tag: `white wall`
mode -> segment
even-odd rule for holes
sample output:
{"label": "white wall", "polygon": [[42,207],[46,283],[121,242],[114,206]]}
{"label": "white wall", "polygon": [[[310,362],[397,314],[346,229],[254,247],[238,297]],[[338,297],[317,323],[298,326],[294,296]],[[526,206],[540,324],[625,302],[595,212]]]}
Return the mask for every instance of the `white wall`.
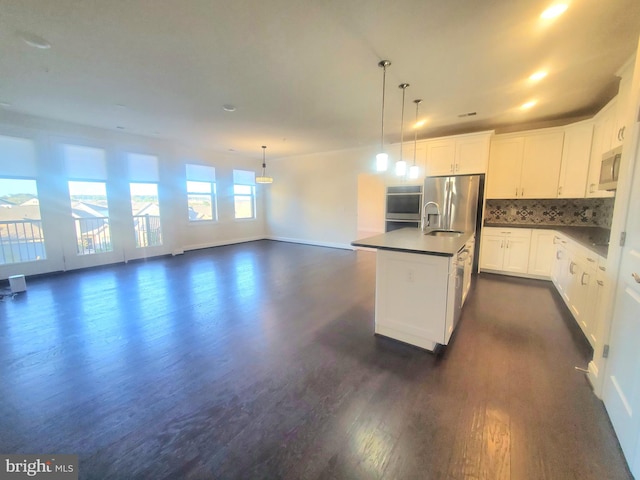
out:
{"label": "white wall", "polygon": [[[181,252],[186,250],[259,239],[265,237],[265,217],[262,186],[257,186],[257,219],[236,221],[234,217],[232,185],[233,168],[260,171],[261,160],[241,158],[235,155],[194,150],[165,140],[33,117],[0,110],[0,135],[30,138],[35,142],[37,153],[37,180],[47,255],[46,260],[0,266],[0,280],[16,274],[30,275],[81,268]],[[107,184],[111,230],[114,252],[80,256],[76,254],[74,224],[71,215],[66,176],[60,146],[64,143],[90,146],[104,149],[107,154]],[[162,246],[150,248],[136,248],[133,232],[125,154],[130,152],[154,155],[159,158],[159,195],[164,242]],[[185,163],[209,165],[215,167],[218,196],[218,222],[192,224],[188,221],[185,176]]]}
{"label": "white wall", "polygon": [[267,233],[269,238],[343,248],[351,248],[349,243],[357,238],[358,214],[358,174],[373,173],[374,163],[376,151],[375,147],[363,148],[292,157],[271,161],[267,168],[274,179],[266,198],[267,210]]}

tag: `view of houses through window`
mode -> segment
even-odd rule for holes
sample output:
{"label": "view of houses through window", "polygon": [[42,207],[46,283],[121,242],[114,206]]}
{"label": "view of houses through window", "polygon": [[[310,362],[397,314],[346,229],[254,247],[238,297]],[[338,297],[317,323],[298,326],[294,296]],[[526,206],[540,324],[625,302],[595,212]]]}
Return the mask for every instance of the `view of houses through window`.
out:
{"label": "view of houses through window", "polygon": [[163,242],[162,237],[160,217],[160,213],[157,184],[153,183],[130,183],[131,204],[136,243],[136,247],[160,246]]}
{"label": "view of houses through window", "polygon": [[233,170],[234,186],[233,185],[234,198],[234,203],[235,219],[251,219],[255,218],[255,172],[242,170]]}
{"label": "view of houses through window", "polygon": [[5,178],[0,178],[0,265],[22,262],[41,260],[46,258],[44,239],[39,204],[36,181],[31,179]]}
{"label": "view of houses through window", "polygon": [[209,182],[187,180],[187,187],[188,207],[189,221],[196,221],[217,220],[217,216],[215,183]]}
{"label": "view of houses through window", "polygon": [[75,223],[75,229],[77,245],[77,254],[82,255],[113,251],[110,229],[106,186],[104,182],[98,182],[68,181],[72,213]]}

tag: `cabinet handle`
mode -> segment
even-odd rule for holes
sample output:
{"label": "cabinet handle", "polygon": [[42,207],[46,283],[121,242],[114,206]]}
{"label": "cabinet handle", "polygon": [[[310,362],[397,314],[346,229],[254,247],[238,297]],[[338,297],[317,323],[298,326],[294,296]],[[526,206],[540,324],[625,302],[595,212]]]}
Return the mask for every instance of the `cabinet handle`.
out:
{"label": "cabinet handle", "polygon": [[454,166],[452,163],[450,166],[450,173],[453,173],[454,171]]}
{"label": "cabinet handle", "polygon": [[510,244],[510,242],[507,238],[506,244],[506,248],[509,248]]}
{"label": "cabinet handle", "polygon": [[594,263],[595,261],[595,260],[589,257],[587,257],[587,261]]}
{"label": "cabinet handle", "polygon": [[504,239],[503,241],[502,239],[500,248],[502,249],[504,246]]}
{"label": "cabinet handle", "polygon": [[569,266],[569,271],[572,275],[576,273],[574,271],[573,269],[576,264],[572,261]]}
{"label": "cabinet handle", "polygon": [[632,273],[632,277],[633,277],[636,283],[640,283],[640,274],[639,276],[636,272]]}
{"label": "cabinet handle", "polygon": [[589,185],[589,191],[590,193],[594,193],[595,191],[595,183],[594,185],[593,183]]}
{"label": "cabinet handle", "polygon": [[604,286],[604,282],[600,280],[597,280],[597,284],[600,286]]}
{"label": "cabinet handle", "polygon": [[583,272],[581,278],[581,285],[588,285],[588,281],[586,284],[584,281],[585,276],[587,276],[588,279],[589,277],[589,275],[585,272]]}
{"label": "cabinet handle", "polygon": [[619,141],[623,141],[624,139],[624,135],[626,126],[623,126],[623,127],[619,129],[618,134],[618,139]]}
{"label": "cabinet handle", "polygon": [[559,260],[562,256],[562,252],[559,250],[557,250],[556,253],[556,259]]}
{"label": "cabinet handle", "polygon": [[558,195],[561,195],[562,193],[562,186],[559,186],[558,189]]}
{"label": "cabinet handle", "polygon": [[606,267],[602,266],[597,267],[602,271],[606,271]]}

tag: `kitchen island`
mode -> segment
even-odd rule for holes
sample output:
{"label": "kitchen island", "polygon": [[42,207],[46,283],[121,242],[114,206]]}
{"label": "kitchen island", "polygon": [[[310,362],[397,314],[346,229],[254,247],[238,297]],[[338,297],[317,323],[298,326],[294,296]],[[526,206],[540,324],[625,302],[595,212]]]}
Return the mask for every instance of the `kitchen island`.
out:
{"label": "kitchen island", "polygon": [[449,341],[457,323],[468,284],[465,280],[470,278],[474,240],[474,233],[464,233],[458,236],[434,235],[425,234],[419,228],[406,228],[352,242],[353,246],[376,249],[375,333],[433,351],[440,345],[446,345]]}

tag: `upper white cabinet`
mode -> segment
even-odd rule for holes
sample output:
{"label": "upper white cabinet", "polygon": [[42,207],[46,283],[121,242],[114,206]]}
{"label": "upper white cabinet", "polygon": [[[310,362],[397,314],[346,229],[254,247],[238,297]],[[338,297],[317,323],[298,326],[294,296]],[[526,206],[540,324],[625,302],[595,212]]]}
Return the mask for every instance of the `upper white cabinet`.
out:
{"label": "upper white cabinet", "polygon": [[629,99],[633,70],[633,61],[629,61],[619,71],[617,75],[621,77],[618,95],[607,104],[594,118],[594,128],[590,162],[586,191],[586,197],[612,197],[616,194],[611,191],[598,190],[598,187],[602,157],[604,153],[623,144],[628,133],[627,123],[634,120],[629,115]]}
{"label": "upper white cabinet", "polygon": [[589,169],[591,150],[593,131],[593,121],[582,122],[569,126],[565,128],[558,193],[559,198],[584,198]]}
{"label": "upper white cabinet", "polygon": [[486,173],[489,154],[491,132],[481,132],[473,134],[453,136],[430,140],[426,141],[426,176],[474,174]]}
{"label": "upper white cabinet", "polygon": [[561,166],[564,134],[562,130],[528,132],[524,135],[506,135],[502,137],[494,137],[491,144],[488,174],[487,198],[557,198],[557,193]]}

